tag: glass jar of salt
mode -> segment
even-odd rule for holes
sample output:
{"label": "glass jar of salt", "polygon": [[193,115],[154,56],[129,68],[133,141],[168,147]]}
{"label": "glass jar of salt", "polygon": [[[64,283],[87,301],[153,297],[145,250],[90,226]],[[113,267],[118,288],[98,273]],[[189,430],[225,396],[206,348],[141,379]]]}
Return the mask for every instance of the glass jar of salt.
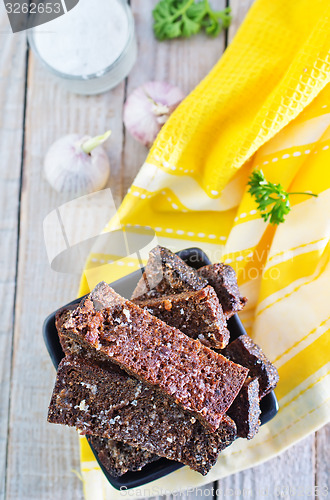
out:
{"label": "glass jar of salt", "polygon": [[88,95],[100,93],[114,87],[127,76],[136,61],[137,49],[134,28],[134,20],[130,9],[125,0],[79,0],[77,6],[65,14],[47,23],[30,30],[28,35],[31,48],[44,64],[68,89],[75,93]]}

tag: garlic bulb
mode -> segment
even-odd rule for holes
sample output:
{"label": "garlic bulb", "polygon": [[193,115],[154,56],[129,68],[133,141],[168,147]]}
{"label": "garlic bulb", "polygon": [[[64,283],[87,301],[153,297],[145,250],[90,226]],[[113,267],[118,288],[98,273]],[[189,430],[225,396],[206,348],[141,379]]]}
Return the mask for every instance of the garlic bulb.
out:
{"label": "garlic bulb", "polygon": [[159,131],[170,115],[182,100],[185,96],[180,89],[166,82],[154,81],[150,81],[139,87],[131,93],[126,102],[124,108],[123,120],[126,127],[133,137],[149,148],[154,141]]}
{"label": "garlic bulb", "polygon": [[107,182],[110,172],[110,163],[107,155],[101,144],[110,137],[111,132],[109,131],[104,134],[93,138],[76,134],[67,135],[57,140],[49,149],[45,157],[44,166],[45,177],[50,184],[56,191],[73,195],[78,196],[89,194],[103,188]]}

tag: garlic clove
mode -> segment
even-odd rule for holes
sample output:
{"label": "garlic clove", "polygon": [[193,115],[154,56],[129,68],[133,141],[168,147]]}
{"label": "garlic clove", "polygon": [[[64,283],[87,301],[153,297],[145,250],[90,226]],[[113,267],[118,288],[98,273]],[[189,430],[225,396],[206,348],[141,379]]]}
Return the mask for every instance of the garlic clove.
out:
{"label": "garlic clove", "polygon": [[152,111],[152,102],[147,98],[141,87],[128,97],[124,107],[124,115],[123,117],[124,123],[127,129],[134,138],[146,146],[150,147],[158,133],[161,127],[157,121]]}
{"label": "garlic clove", "polygon": [[70,134],[59,139],[50,147],[45,157],[44,168],[45,178],[49,183],[57,192],[66,193],[76,196],[80,196],[94,192],[101,189],[106,185],[110,172],[110,164],[108,156],[102,146],[97,146],[88,153],[83,151],[82,145],[92,139],[88,136],[84,136],[77,134]]}
{"label": "garlic clove", "polygon": [[182,100],[184,96],[183,92],[177,87],[165,82],[155,81],[150,81],[139,87],[132,92],[125,103],[123,118],[125,126],[132,136],[147,147],[151,146],[162,126],[167,120],[170,115]]}

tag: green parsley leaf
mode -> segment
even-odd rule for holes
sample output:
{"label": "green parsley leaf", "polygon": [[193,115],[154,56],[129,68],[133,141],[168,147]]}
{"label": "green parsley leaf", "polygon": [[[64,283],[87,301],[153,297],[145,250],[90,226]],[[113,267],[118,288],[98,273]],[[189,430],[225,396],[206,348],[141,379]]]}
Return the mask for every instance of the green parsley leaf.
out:
{"label": "green parsley leaf", "polygon": [[154,32],[157,39],[163,40],[182,37],[188,38],[202,30],[207,34],[211,36],[217,36],[222,30],[229,27],[231,19],[229,7],[221,11],[214,11],[210,5],[209,0],[160,0],[153,10],[154,26]]}
{"label": "green parsley leaf", "polygon": [[289,200],[289,196],[295,194],[303,194],[316,197],[319,195],[308,192],[286,192],[281,185],[272,183],[266,180],[262,170],[254,170],[251,175],[248,182],[249,189],[248,192],[254,197],[261,215],[265,222],[269,221],[270,224],[277,225],[285,221],[285,216],[290,212],[291,208]]}
{"label": "green parsley leaf", "polygon": [[196,34],[200,31],[201,27],[199,23],[191,19],[187,16],[182,17],[182,35],[187,38],[194,34]]}

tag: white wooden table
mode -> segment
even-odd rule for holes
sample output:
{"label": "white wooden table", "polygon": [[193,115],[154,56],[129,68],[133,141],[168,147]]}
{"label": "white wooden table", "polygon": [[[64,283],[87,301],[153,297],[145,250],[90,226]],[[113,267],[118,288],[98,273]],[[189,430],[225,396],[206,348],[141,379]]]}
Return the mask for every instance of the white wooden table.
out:
{"label": "white wooden table", "polygon": [[[48,213],[70,199],[54,192],[45,181],[42,174],[43,157],[50,144],[58,137],[74,131],[95,135],[111,128],[113,133],[108,149],[112,165],[112,172],[109,184],[119,204],[146,155],[146,150],[125,133],[122,124],[122,109],[125,98],[136,86],[150,79],[166,80],[179,85],[187,94],[212,67],[234,35],[249,7],[251,0],[230,0],[234,19],[227,37],[223,35],[214,40],[199,35],[189,40],[160,43],[153,40],[151,11],[156,2],[151,0],[131,0],[136,23],[139,46],[138,61],[127,80],[108,93],[94,97],[80,97],[65,92],[38,63],[28,50],[25,33],[11,34],[2,3],[0,7],[0,142],[1,159],[0,204],[1,209],[0,228],[0,290],[2,307],[0,333],[0,500],[79,500],[83,498],[81,483],[74,471],[79,469],[78,443],[76,431],[48,424],[46,414],[55,374],[42,340],[41,327],[46,315],[76,296],[79,278],[50,270],[43,241],[43,220]],[[329,485],[327,440],[329,427],[309,437],[280,456],[260,466],[232,476],[212,486],[219,489],[219,498],[298,498],[297,491],[311,492],[305,498],[314,498],[314,488]],[[191,498],[216,496],[207,487],[184,496]],[[214,4],[223,7],[224,0],[214,0]]]}

